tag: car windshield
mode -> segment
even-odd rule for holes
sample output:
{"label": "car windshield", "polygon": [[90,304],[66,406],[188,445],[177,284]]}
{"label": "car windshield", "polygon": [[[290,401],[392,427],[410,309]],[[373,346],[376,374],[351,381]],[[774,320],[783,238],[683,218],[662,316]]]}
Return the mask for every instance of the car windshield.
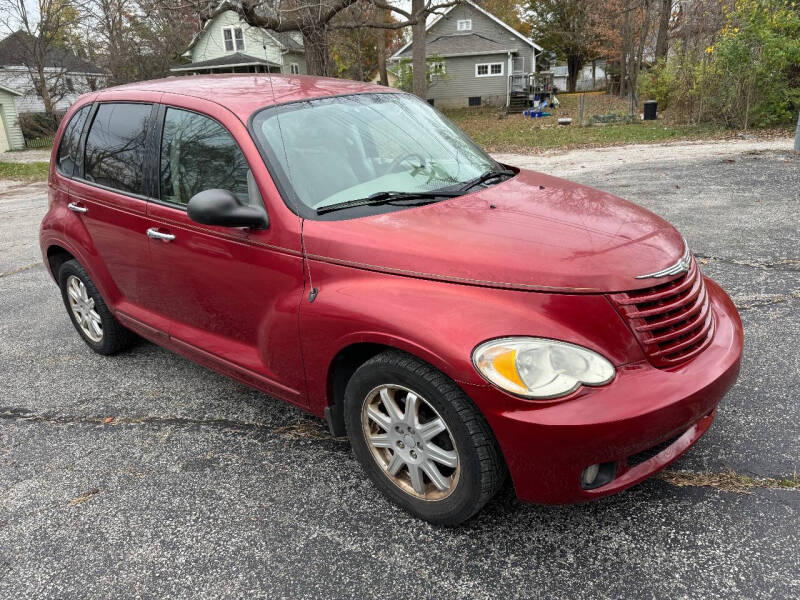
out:
{"label": "car windshield", "polygon": [[297,207],[300,213],[307,215],[324,207],[368,197],[381,192],[422,193],[449,188],[453,189],[489,171],[502,168],[459,130],[429,105],[413,96],[395,93],[378,93],[324,98],[267,108],[256,114],[252,123],[253,133],[267,157],[270,168],[302,205]]}

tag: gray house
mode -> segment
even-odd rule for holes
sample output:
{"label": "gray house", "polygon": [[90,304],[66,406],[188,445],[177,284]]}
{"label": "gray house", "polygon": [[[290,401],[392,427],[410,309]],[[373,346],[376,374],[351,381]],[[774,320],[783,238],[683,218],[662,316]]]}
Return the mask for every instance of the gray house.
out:
{"label": "gray house", "polygon": [[[544,49],[531,40],[470,0],[448,8],[426,26],[426,57],[436,56],[443,60],[435,66],[428,92],[428,101],[437,106],[452,107],[491,105],[509,106],[514,79],[537,71],[537,58]],[[408,43],[393,54],[390,60],[396,63],[403,59],[410,59],[412,54],[412,43]]]}
{"label": "gray house", "polygon": [[169,70],[174,74],[243,73],[255,73],[270,72],[290,74],[307,74],[305,53],[300,32],[281,33],[250,26],[240,20],[239,16],[234,10],[224,10],[226,3],[217,8],[217,14],[207,21],[192,41],[184,56],[190,59],[191,63],[175,66]]}

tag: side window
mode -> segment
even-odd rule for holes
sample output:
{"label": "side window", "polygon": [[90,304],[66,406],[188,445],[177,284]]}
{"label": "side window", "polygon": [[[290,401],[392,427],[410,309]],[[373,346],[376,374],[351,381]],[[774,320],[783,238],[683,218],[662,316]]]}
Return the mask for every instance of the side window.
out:
{"label": "side window", "polygon": [[253,193],[248,193],[249,186],[257,195],[257,188],[248,184],[252,179],[249,175],[249,167],[239,147],[229,132],[215,120],[192,112],[167,107],[163,129],[160,165],[160,191],[162,200],[185,206],[193,195],[208,189],[225,189],[231,192],[245,205],[253,201]]}
{"label": "side window", "polygon": [[104,103],[99,106],[86,139],[84,174],[86,180],[129,193],[144,194],[143,180],[147,131],[148,123],[152,105],[148,104],[118,103]]}
{"label": "side window", "polygon": [[69,177],[73,175],[79,160],[78,156],[81,132],[91,109],[91,105],[86,105],[77,111],[72,117],[65,129],[62,137],[60,143],[57,156],[57,169],[64,175]]}

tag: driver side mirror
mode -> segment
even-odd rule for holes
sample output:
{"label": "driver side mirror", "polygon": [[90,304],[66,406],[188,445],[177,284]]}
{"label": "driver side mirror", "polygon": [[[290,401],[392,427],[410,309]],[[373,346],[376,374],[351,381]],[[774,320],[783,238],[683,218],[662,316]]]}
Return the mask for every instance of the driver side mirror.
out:
{"label": "driver side mirror", "polygon": [[266,229],[269,224],[268,216],[264,210],[241,203],[230,191],[221,189],[209,189],[194,195],[189,201],[187,208],[189,218],[197,223],[225,227],[247,227],[255,229]]}

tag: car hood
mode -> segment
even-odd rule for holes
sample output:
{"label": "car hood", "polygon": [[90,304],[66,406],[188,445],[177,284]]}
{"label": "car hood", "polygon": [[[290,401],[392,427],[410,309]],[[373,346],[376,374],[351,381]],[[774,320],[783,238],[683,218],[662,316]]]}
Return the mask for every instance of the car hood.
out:
{"label": "car hood", "polygon": [[309,258],[367,269],[409,276],[504,288],[583,293],[626,291],[652,286],[655,280],[635,277],[661,270],[676,263],[684,253],[684,239],[669,223],[649,211],[605,192],[540,173],[522,170],[513,178],[477,192],[428,205],[341,221],[306,221],[304,225],[305,248]]}

